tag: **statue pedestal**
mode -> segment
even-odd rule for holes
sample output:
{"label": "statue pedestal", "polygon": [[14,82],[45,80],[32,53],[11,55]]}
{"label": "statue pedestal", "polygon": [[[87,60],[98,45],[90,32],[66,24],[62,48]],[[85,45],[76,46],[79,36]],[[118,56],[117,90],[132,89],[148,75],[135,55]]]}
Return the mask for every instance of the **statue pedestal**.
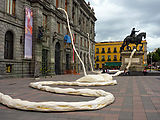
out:
{"label": "statue pedestal", "polygon": [[[142,72],[144,70],[143,59],[144,52],[142,51],[136,51],[133,56],[132,59],[131,65],[129,69],[130,73],[132,71],[140,72],[141,71]],[[123,51],[122,53],[121,51],[122,60],[122,64],[120,69],[122,70],[126,69],[125,68],[128,64],[131,53],[131,51]]]}

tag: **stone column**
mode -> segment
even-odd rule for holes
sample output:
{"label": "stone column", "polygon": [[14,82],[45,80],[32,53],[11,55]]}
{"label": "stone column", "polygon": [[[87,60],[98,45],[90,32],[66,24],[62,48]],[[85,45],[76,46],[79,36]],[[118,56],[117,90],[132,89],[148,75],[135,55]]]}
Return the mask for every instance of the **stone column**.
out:
{"label": "stone column", "polygon": [[42,45],[41,41],[39,41],[37,40],[38,32],[38,26],[42,26],[42,10],[43,8],[37,3],[33,3],[32,5],[33,9],[32,7],[33,11],[33,60],[32,65],[31,65],[34,72],[34,76],[40,76],[41,72],[40,74],[41,70],[40,72],[41,69],[42,55]]}
{"label": "stone column", "polygon": [[50,63],[51,75],[54,75],[55,73],[55,47],[56,41],[55,43],[57,35],[56,31],[55,27],[56,28],[57,23],[55,19],[55,15],[52,14],[50,17],[51,17],[50,20],[50,31],[51,37],[50,41],[51,39],[50,44],[50,60],[51,58]]}

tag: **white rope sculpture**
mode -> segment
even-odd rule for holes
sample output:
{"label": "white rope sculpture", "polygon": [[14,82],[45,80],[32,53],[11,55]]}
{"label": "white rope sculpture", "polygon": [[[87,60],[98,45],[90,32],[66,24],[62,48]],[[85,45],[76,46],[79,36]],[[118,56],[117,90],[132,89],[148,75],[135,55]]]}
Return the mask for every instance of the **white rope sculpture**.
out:
{"label": "white rope sculpture", "polygon": [[91,71],[94,73],[101,74],[101,71],[95,71],[94,72],[93,67],[90,54],[91,54],[90,51],[91,47],[89,46],[91,46],[90,42],[89,33],[87,33],[88,37],[89,47],[89,53],[88,51],[89,55],[89,60],[91,68]]}
{"label": "white rope sculpture", "polygon": [[[96,100],[77,102],[56,102],[52,101],[44,102],[32,102],[19,99],[14,99],[7,95],[5,95],[2,93],[0,93],[0,102],[5,105],[11,108],[15,108],[23,110],[42,111],[66,111],[85,110],[91,110],[100,109],[104,107],[109,104],[111,104],[114,100],[114,96],[110,93],[106,92],[102,90],[83,89],[76,89],[78,90],[71,88],[53,88],[45,85],[52,85],[55,83],[56,85],[61,84],[61,82],[43,81],[44,82],[40,82],[30,83],[30,86],[38,89],[56,93],[60,93],[67,94],[76,95],[91,96],[99,97],[95,99]],[[72,83],[67,82],[70,84]],[[103,83],[99,84],[102,85]],[[64,83],[63,84],[64,86]]]}
{"label": "white rope sculpture", "polygon": [[[101,76],[106,77],[106,78],[103,79],[111,80],[112,80],[113,75],[114,76],[118,76],[123,73],[124,73],[124,71],[116,70],[108,70],[111,72],[117,72],[114,74],[107,74],[107,73],[104,75]],[[95,71],[94,72],[93,67],[90,55],[90,48],[91,50],[90,45],[89,33],[87,33],[88,37],[89,47],[89,59],[91,67],[91,71],[94,73],[101,74],[101,71]],[[133,56],[136,51],[136,49],[134,49],[131,54],[130,57],[129,62],[126,68],[127,71],[131,65],[132,59]],[[98,78],[102,80],[103,78],[101,77]],[[76,80],[78,81],[82,81],[83,80]],[[85,82],[87,81],[85,80],[83,81]],[[92,79],[91,81],[93,81]]]}
{"label": "white rope sculpture", "polygon": [[75,52],[81,63],[83,67],[85,77],[87,75],[86,72],[86,70],[84,64],[77,51],[74,45],[73,38],[70,27],[69,20],[67,12],[63,9],[62,8],[58,8],[58,9],[63,11],[65,14],[67,19],[67,23],[69,31],[71,37],[71,41],[73,48],[73,49]]}
{"label": "white rope sculpture", "polygon": [[[134,54],[136,51],[136,49],[134,49],[131,54],[129,60],[129,62],[126,68],[125,69],[127,72],[130,66],[131,66],[132,58]],[[119,71],[114,74],[111,76],[117,76],[125,72],[126,71]]]}
{"label": "white rope sculpture", "polygon": [[[84,71],[85,79],[82,79],[83,77],[78,80],[74,82],[58,81],[55,82],[51,81],[45,81],[30,83],[30,87],[31,87],[42,90],[55,93],[59,93],[75,95],[90,96],[94,96],[99,98],[94,99],[96,100],[77,102],[57,102],[53,101],[43,102],[32,102],[24,100],[18,99],[14,99],[8,95],[4,95],[4,94],[0,92],[0,103],[1,103],[9,107],[14,108],[25,110],[40,111],[66,111],[85,110],[93,110],[100,109],[114,102],[114,96],[110,93],[103,90],[83,89],[63,88],[58,88],[47,86],[48,85],[64,85],[91,86],[111,85],[113,85],[117,84],[116,80],[112,80],[112,76],[107,74],[105,75],[87,75],[85,69],[83,61],[82,61],[77,52],[73,43],[73,38],[70,29],[70,27],[68,27],[71,35],[71,39],[74,51],[75,51],[84,68]],[[61,8],[58,8],[66,13],[68,26],[69,26],[69,23],[68,16],[65,10]],[[95,78],[96,76],[96,80]],[[86,78],[86,82],[85,80]]]}
{"label": "white rope sculpture", "polygon": [[[89,86],[108,85],[113,85],[117,84],[116,80],[112,80],[112,81],[99,82],[95,81],[96,82],[93,81],[89,83],[79,82],[78,81],[74,82],[59,81],[55,82],[51,81],[46,81],[30,83],[30,87],[36,88],[42,90],[57,93],[70,94],[75,95],[92,96],[99,97],[94,100],[89,101],[77,102],[56,102],[52,101],[46,102],[32,102],[19,99],[14,99],[11,97],[2,93],[0,93],[0,102],[5,105],[9,107],[14,108],[25,110],[42,111],[66,111],[85,110],[93,110],[102,108],[109,104],[113,103],[114,99],[115,99],[113,95],[110,93],[106,92],[102,90],[83,89],[64,88],[56,88],[48,86],[45,85],[70,85],[85,86]],[[88,76],[85,69],[84,64],[77,52],[73,43],[73,39],[69,24],[68,16],[66,11],[64,9],[60,8],[59,9],[64,11],[66,14],[67,18],[67,22],[69,30],[71,37],[73,48],[79,59],[82,64],[84,71],[84,75],[88,77]],[[93,76],[89,77],[95,80]]]}

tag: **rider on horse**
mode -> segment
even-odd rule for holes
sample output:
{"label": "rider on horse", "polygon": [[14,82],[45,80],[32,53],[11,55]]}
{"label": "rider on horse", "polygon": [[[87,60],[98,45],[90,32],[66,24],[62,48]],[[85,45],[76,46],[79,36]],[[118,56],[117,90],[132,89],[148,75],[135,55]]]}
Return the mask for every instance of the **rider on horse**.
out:
{"label": "rider on horse", "polygon": [[141,30],[137,31],[136,31],[134,27],[131,32],[130,37],[136,37],[136,34],[135,33],[140,31]]}
{"label": "rider on horse", "polygon": [[136,34],[135,33],[140,31],[141,30],[137,31],[136,32],[135,28],[133,28],[130,35],[125,38],[120,49],[120,51],[124,50],[125,46],[127,46],[127,49],[131,50],[131,47],[128,45],[131,43],[136,45],[136,50],[138,45],[138,44],[142,44],[143,47],[142,38],[146,38],[146,33],[144,32],[139,33],[136,37]]}

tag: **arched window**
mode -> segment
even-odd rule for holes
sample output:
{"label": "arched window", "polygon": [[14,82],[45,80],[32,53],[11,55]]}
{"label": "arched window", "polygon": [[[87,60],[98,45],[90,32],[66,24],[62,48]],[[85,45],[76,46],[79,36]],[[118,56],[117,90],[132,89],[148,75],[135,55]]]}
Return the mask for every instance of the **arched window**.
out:
{"label": "arched window", "polygon": [[5,35],[5,39],[4,52],[4,59],[13,59],[13,33],[11,31],[7,31]]}

